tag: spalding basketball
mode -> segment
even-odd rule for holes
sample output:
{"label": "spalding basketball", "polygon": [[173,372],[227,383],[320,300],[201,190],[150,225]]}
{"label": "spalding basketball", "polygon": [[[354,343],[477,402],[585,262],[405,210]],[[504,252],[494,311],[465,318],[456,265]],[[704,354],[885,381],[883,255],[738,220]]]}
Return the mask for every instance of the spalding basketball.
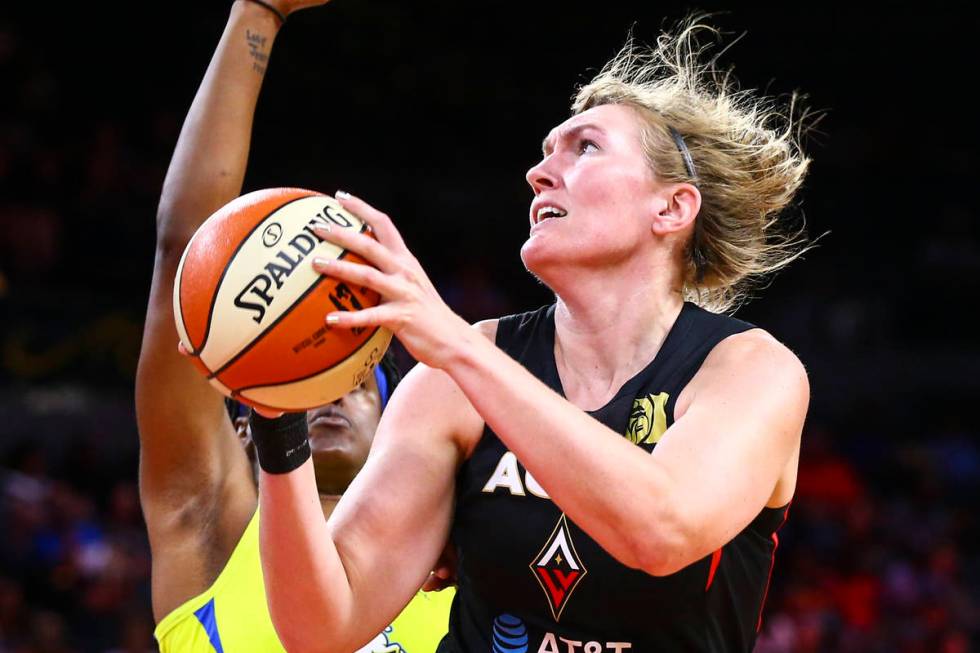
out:
{"label": "spalding basketball", "polygon": [[198,368],[224,395],[279,410],[303,410],[328,403],[351,391],[368,377],[390,344],[391,332],[379,327],[348,329],[325,324],[326,314],[336,310],[356,310],[377,305],[381,298],[375,291],[321,275],[311,268],[314,256],[365,263],[360,256],[320,239],[312,230],[316,224],[365,232],[368,226],[329,196],[303,189],[281,188],[256,191],[239,197],[210,216],[192,237],[179,263],[174,286],[174,309],[179,338]]}

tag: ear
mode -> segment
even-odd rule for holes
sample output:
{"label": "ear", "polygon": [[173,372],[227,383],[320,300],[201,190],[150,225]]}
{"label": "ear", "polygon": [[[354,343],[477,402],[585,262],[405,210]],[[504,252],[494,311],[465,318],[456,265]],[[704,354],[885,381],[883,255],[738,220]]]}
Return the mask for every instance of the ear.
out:
{"label": "ear", "polygon": [[656,235],[661,236],[685,230],[688,226],[693,224],[701,206],[701,196],[699,191],[694,185],[686,183],[679,183],[666,186],[660,198],[657,211],[651,224],[651,229]]}

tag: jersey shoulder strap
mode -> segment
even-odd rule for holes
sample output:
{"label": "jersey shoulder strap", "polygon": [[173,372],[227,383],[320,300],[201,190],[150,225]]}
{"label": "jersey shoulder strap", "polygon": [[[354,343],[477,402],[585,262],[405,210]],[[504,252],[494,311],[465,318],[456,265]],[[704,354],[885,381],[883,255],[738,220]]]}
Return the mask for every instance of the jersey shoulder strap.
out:
{"label": "jersey shoulder strap", "polygon": [[496,345],[538,378],[554,390],[561,392],[561,385],[554,364],[554,338],[555,324],[554,320],[555,304],[551,304],[532,311],[499,318],[496,339]]}

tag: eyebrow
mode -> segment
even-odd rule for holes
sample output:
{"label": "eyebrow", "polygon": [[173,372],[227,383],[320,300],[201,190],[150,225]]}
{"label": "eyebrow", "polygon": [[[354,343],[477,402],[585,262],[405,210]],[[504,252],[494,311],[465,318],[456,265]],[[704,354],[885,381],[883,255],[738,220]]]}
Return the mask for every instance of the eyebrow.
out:
{"label": "eyebrow", "polygon": [[[560,140],[568,140],[588,129],[593,129],[602,133],[606,133],[598,125],[591,123],[582,123],[584,124],[577,125],[562,132],[559,132],[557,139]],[[546,155],[549,144],[549,139],[547,136],[542,142],[542,153]]]}

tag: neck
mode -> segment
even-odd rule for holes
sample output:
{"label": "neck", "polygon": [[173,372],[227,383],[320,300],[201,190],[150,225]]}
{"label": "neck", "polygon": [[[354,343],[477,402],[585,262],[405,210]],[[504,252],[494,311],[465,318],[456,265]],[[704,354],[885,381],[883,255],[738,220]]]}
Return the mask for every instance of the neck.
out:
{"label": "neck", "polygon": [[555,351],[556,363],[567,398],[581,408],[589,410],[601,407],[617,392],[622,385],[652,361],[681,310],[683,303],[682,293],[672,288],[673,275],[668,267],[647,266],[651,269],[625,271],[621,269],[605,274],[601,272],[581,275],[566,287],[556,289],[558,297],[555,318]]}

